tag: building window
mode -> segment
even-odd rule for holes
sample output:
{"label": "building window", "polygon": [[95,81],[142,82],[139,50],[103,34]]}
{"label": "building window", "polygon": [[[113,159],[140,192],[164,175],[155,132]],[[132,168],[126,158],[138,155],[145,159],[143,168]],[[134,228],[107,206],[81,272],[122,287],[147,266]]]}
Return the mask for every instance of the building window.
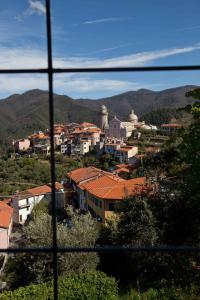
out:
{"label": "building window", "polygon": [[115,205],[115,203],[110,202],[109,205],[109,211],[114,211]]}
{"label": "building window", "polygon": [[99,207],[102,208],[102,200],[99,200]]}
{"label": "building window", "polygon": [[22,222],[22,215],[19,215],[19,221]]}

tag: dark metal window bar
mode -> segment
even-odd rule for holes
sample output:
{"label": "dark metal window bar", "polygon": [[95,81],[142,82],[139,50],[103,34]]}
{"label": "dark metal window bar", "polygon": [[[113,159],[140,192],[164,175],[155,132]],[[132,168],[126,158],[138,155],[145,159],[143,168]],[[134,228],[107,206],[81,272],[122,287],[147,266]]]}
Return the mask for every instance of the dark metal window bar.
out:
{"label": "dark metal window bar", "polygon": [[29,69],[0,69],[0,74],[35,74],[42,73],[48,75],[49,106],[50,139],[51,147],[51,171],[52,193],[52,247],[46,248],[47,247],[31,248],[16,248],[0,249],[0,253],[53,253],[53,280],[54,300],[58,300],[58,285],[57,254],[60,253],[74,253],[83,252],[87,253],[92,252],[100,253],[119,252],[138,252],[155,253],[157,252],[164,253],[168,252],[173,253],[200,253],[200,247],[184,246],[158,246],[136,247],[126,247],[120,246],[114,247],[110,246],[100,247],[57,247],[57,231],[56,214],[55,183],[55,169],[54,146],[54,112],[53,89],[53,75],[57,73],[87,73],[91,72],[95,73],[108,72],[143,72],[178,71],[200,71],[200,65],[191,65],[169,66],[159,66],[137,67],[119,67],[97,68],[93,67],[85,68],[53,68],[52,53],[52,42],[51,19],[51,0],[45,0],[46,4],[46,23],[47,45],[47,56],[48,64],[47,68]]}

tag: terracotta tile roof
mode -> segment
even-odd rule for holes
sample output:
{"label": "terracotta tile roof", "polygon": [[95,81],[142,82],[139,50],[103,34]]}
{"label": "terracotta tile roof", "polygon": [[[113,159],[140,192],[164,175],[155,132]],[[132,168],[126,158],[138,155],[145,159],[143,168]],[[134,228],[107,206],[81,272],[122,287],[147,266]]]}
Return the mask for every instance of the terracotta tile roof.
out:
{"label": "terracotta tile roof", "polygon": [[125,166],[125,168],[129,166],[128,164],[117,164],[116,167],[119,168],[124,168]]}
{"label": "terracotta tile roof", "polygon": [[42,185],[44,186],[39,186],[31,189],[27,189],[27,192],[32,195],[41,195],[39,194],[43,195],[41,194],[51,193],[51,187],[47,185]]}
{"label": "terracotta tile roof", "polygon": [[[57,182],[55,182],[55,186],[56,190],[60,190],[63,189],[63,185],[61,183]],[[47,185],[51,187],[51,182],[50,184]]]}
{"label": "terracotta tile roof", "polygon": [[76,134],[84,132],[83,131],[83,129],[78,128],[74,128],[76,129],[72,132],[72,134]]}
{"label": "terracotta tile roof", "polygon": [[110,186],[110,188],[114,186],[120,182],[126,181],[125,180],[119,177],[112,174],[106,174],[102,173],[104,174],[100,175],[96,178],[87,182],[80,184],[79,183],[79,187],[83,189],[90,190],[98,188],[101,188],[105,186],[109,188]]}
{"label": "terracotta tile roof", "polygon": [[96,125],[91,123],[84,122],[79,125],[82,127],[98,127]]}
{"label": "terracotta tile roof", "polygon": [[117,174],[123,172],[130,173],[130,170],[129,169],[125,167],[120,167],[122,168],[119,168],[115,171]]}
{"label": "terracotta tile roof", "polygon": [[84,184],[85,185],[80,185],[85,189],[91,194],[99,198],[104,199],[121,200],[128,196],[138,193],[138,188],[140,189],[144,186],[146,182],[146,178],[145,177],[130,179],[132,180],[123,180],[116,176],[111,177],[111,176],[106,175],[96,179]]}
{"label": "terracotta tile roof", "polygon": [[174,128],[179,128],[184,127],[180,124],[174,123],[170,123],[168,124],[162,124],[161,127],[165,127]]}
{"label": "terracotta tile roof", "polygon": [[11,198],[7,198],[7,199],[0,200],[3,202],[7,204],[10,204],[12,199]]}
{"label": "terracotta tile roof", "polygon": [[13,215],[13,208],[12,208],[5,203],[1,201],[0,202],[0,228],[9,228],[10,223]]}
{"label": "terracotta tile roof", "polygon": [[[22,199],[29,197],[48,194],[49,192],[50,194],[52,190],[51,187],[51,183],[49,184],[40,186],[25,190],[26,191],[21,191],[16,194],[11,198],[15,199],[14,198],[19,200]],[[57,182],[55,182],[55,186],[56,190],[58,190],[63,189],[63,185],[61,183]]]}
{"label": "terracotta tile roof", "polygon": [[67,174],[68,177],[72,180],[77,183],[79,183],[86,180],[91,179],[101,174],[103,171],[94,167],[89,167],[85,168],[80,168],[75,170],[68,173]]}
{"label": "terracotta tile roof", "polygon": [[49,139],[49,135],[42,133],[38,133],[40,134],[33,134],[30,136],[29,137],[29,138],[34,139]]}
{"label": "terracotta tile roof", "polygon": [[86,128],[88,129],[82,128],[75,128],[75,130],[71,133],[74,134],[79,134],[84,133],[82,134],[96,133],[100,133],[101,131],[101,129],[97,128]]}
{"label": "terracotta tile roof", "polygon": [[101,132],[101,129],[99,128],[90,128],[86,129],[86,132],[89,133],[97,133]]}

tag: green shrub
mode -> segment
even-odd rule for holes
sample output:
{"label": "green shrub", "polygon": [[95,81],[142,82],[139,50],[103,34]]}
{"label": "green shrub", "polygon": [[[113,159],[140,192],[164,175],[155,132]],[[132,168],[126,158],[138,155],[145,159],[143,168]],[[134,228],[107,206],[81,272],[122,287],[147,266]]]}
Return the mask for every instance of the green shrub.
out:
{"label": "green shrub", "polygon": [[[105,274],[101,272],[97,272],[93,271],[93,272],[82,273],[78,275],[74,273],[64,277],[59,277],[59,300],[117,300],[118,298],[118,291],[117,284],[114,278],[109,277]],[[5,292],[0,295],[0,300],[49,300],[53,299],[53,286],[52,281],[48,283],[41,284],[35,285],[31,285],[17,289],[17,290]]]}
{"label": "green shrub", "polygon": [[200,298],[198,289],[197,289],[193,287],[182,289],[184,288],[174,287],[171,287],[167,288],[163,288],[159,290],[154,289],[152,288],[146,291],[141,293],[134,289],[132,289],[126,294],[118,298],[121,300],[199,300]]}

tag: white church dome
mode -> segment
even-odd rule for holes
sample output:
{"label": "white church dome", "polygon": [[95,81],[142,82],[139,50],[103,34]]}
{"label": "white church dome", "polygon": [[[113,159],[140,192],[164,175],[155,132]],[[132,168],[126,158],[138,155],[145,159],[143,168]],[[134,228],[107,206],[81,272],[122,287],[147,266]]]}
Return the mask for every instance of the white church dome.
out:
{"label": "white church dome", "polygon": [[131,112],[129,116],[129,121],[132,122],[138,122],[138,118],[136,114],[135,115],[134,110],[131,110]]}

